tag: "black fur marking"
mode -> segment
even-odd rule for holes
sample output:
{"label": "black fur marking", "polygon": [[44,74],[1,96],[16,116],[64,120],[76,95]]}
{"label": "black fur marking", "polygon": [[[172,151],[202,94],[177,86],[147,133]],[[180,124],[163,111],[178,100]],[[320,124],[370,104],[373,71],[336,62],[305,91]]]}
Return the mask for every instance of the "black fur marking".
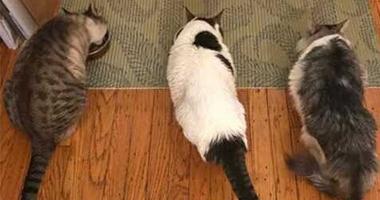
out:
{"label": "black fur marking", "polygon": [[44,174],[44,171],[40,169],[36,168],[37,169],[31,169],[31,174],[41,176]]}
{"label": "black fur marking", "polygon": [[37,193],[38,192],[38,188],[36,185],[35,187],[31,186],[28,186],[24,188],[23,193]]}
{"label": "black fur marking", "polygon": [[180,30],[176,33],[175,38],[178,38],[179,34],[183,31],[183,28],[180,28],[182,29],[178,29]]}
{"label": "black fur marking", "polygon": [[46,78],[47,83],[50,85],[57,85],[60,83],[58,81],[52,78]]}
{"label": "black fur marking", "polygon": [[42,91],[38,91],[37,94],[38,98],[43,101],[45,101],[47,98],[47,93],[41,90]]}
{"label": "black fur marking", "polygon": [[220,54],[217,54],[216,57],[220,59],[231,72],[233,75],[234,73],[234,71],[232,67],[231,63],[227,58]]}
{"label": "black fur marking", "polygon": [[44,114],[46,114],[48,112],[49,108],[49,106],[43,105],[39,105],[41,106],[37,106],[39,111]]}
{"label": "black fur marking", "polygon": [[258,200],[258,197],[251,182],[246,166],[245,159],[246,148],[242,138],[238,137],[234,137],[227,139],[220,139],[211,143],[209,151],[206,153],[205,158],[210,162],[214,162],[222,166],[229,181],[237,197],[241,200]]}
{"label": "black fur marking", "polygon": [[37,84],[40,84],[42,82],[42,78],[39,74],[35,74],[35,80]]}
{"label": "black fur marking", "polygon": [[[37,183],[41,183],[42,179],[41,181],[41,177],[32,177],[32,175],[29,179],[30,182]],[[37,176],[41,176],[43,174],[41,173],[39,174],[37,174]]]}
{"label": "black fur marking", "polygon": [[202,47],[208,49],[214,50],[217,51],[221,51],[222,47],[219,43],[215,35],[214,35],[208,31],[202,31],[196,35],[195,40],[193,44],[198,47]]}
{"label": "black fur marking", "polygon": [[224,37],[224,33],[221,27],[219,25],[219,32],[221,33],[222,37]]}
{"label": "black fur marking", "polygon": [[214,19],[210,18],[204,18],[198,17],[200,18],[196,18],[196,20],[204,21],[211,25],[213,28],[215,26],[216,22]]}

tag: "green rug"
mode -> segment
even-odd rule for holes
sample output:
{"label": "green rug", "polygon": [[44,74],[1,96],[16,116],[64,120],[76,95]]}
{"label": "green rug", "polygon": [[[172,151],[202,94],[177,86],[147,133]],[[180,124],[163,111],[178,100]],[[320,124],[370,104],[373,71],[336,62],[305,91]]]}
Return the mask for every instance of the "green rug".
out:
{"label": "green rug", "polygon": [[367,0],[93,0],[63,0],[63,6],[72,11],[80,11],[85,9],[89,2],[93,2],[108,21],[113,40],[111,49],[103,58],[90,62],[89,71],[89,83],[91,87],[121,88],[126,87],[166,87],[166,68],[168,53],[175,33],[185,22],[184,5],[194,12],[203,16],[212,15],[225,8],[222,24],[224,30],[225,42],[229,47],[233,56],[238,72],[237,82],[239,87],[286,87],[288,72],[296,58],[294,50],[295,45],[311,19],[320,23],[333,23],[348,18],[350,22],[346,35],[352,42],[362,63],[368,68],[370,86],[380,86],[380,55],[377,46],[377,35],[374,28],[370,7]]}

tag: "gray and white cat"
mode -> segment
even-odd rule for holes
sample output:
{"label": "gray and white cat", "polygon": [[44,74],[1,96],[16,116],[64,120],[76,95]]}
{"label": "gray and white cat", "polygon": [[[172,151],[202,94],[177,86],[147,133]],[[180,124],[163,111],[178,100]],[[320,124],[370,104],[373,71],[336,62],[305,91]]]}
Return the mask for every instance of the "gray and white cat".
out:
{"label": "gray and white cat", "polygon": [[356,56],[349,41],[344,36],[342,32],[348,20],[332,25],[314,25],[298,44],[299,58],[290,73],[289,80],[290,93],[294,100],[296,108],[303,122],[301,141],[307,149],[307,153],[290,157],[287,161],[288,166],[298,175],[306,177],[316,187],[321,191],[334,196],[339,196],[348,200],[362,200],[364,192],[368,190],[374,182],[377,170],[377,156],[375,152],[376,142],[376,125],[373,117],[363,105],[363,89],[365,73]]}
{"label": "gray and white cat", "polygon": [[99,16],[91,5],[88,10],[82,14],[68,12],[64,15],[55,17],[34,34],[26,43],[18,55],[13,74],[6,84],[4,94],[5,106],[9,117],[13,125],[29,136],[32,148],[30,166],[25,180],[21,199],[29,200],[36,199],[40,184],[52,154],[58,143],[63,139],[68,137],[74,130],[75,125],[82,113],[86,100],[86,61],[91,44],[101,44],[107,33],[107,27],[103,18]]}
{"label": "gray and white cat", "polygon": [[177,120],[181,126],[186,137],[191,143],[195,145],[204,161],[214,162],[222,166],[236,194],[240,200],[258,200],[248,173],[245,161],[245,154],[247,150],[245,111],[236,94],[235,78],[236,70],[232,61],[232,57],[224,43],[220,26],[220,19],[222,12],[216,16],[211,18],[202,18],[196,17],[187,10],[187,24],[179,30],[176,36],[174,44],[171,48],[168,62],[167,77]]}

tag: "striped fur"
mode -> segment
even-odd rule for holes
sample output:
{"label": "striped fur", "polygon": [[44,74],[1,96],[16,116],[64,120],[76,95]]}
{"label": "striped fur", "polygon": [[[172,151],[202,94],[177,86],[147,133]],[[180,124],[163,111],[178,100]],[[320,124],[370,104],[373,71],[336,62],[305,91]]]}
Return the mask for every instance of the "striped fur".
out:
{"label": "striped fur", "polygon": [[47,23],[26,43],[17,58],[13,75],[6,85],[4,98],[6,110],[13,125],[27,134],[31,140],[32,145],[31,161],[25,181],[21,199],[28,200],[36,199],[41,181],[56,146],[61,140],[69,136],[73,127],[82,113],[86,100],[86,72],[85,65],[90,43],[99,42],[106,33],[107,29],[103,19],[91,17],[87,15],[71,13],[62,16],[58,16]]}

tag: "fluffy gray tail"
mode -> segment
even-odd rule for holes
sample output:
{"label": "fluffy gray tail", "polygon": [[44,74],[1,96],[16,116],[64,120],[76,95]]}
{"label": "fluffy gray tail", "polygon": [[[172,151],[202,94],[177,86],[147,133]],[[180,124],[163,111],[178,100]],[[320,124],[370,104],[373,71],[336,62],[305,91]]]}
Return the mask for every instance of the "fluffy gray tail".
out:
{"label": "fluffy gray tail", "polygon": [[222,139],[216,142],[211,144],[208,152],[205,156],[207,160],[211,162],[215,162],[223,167],[225,173],[234,191],[239,200],[257,200],[259,199],[255,191],[249,176],[248,171],[246,166],[245,157],[246,150],[245,145],[242,138],[237,137],[227,139]]}
{"label": "fluffy gray tail", "polygon": [[349,193],[349,197],[348,200],[362,200],[363,198],[363,182],[362,177],[361,170],[359,166],[358,167],[357,165],[356,170],[353,174],[351,181],[351,186],[350,184],[351,190]]}
{"label": "fluffy gray tail", "polygon": [[24,182],[24,187],[23,187],[21,199],[24,200],[36,200],[42,178],[44,175],[50,159],[53,152],[55,148],[55,144],[50,144],[52,145],[45,146],[46,144],[42,144],[45,145],[42,147],[32,147],[32,152],[31,159],[27,175]]}
{"label": "fluffy gray tail", "polygon": [[[303,155],[298,155],[291,157],[288,156],[287,161],[288,167],[298,175],[306,177],[316,188],[322,192],[324,192],[331,196],[339,196],[343,197],[348,200],[363,200],[363,170],[361,166],[361,162],[358,156],[345,156],[339,163],[340,171],[345,171],[349,176],[349,184],[345,191],[340,190],[339,183],[331,178],[323,174],[320,167],[318,163],[313,156],[309,154]],[[345,164],[347,167],[345,168]]]}
{"label": "fluffy gray tail", "polygon": [[350,175],[350,179],[349,191],[345,191],[348,200],[361,200],[363,199],[363,195],[364,193],[363,188],[366,171],[371,171],[371,169],[377,168],[376,165],[376,161],[372,162],[373,161],[372,156],[373,158],[373,153],[363,153],[359,155],[353,154],[355,155],[347,155],[343,158],[343,162],[348,163],[348,168],[344,171],[348,171]]}
{"label": "fluffy gray tail", "polygon": [[319,165],[318,163],[312,155],[308,154],[300,154],[292,157],[288,156],[287,157],[286,161],[287,165],[290,169],[296,173],[296,175],[306,177],[318,190],[327,194],[331,196],[336,196],[337,194],[337,185],[335,181],[330,178],[323,175]]}

